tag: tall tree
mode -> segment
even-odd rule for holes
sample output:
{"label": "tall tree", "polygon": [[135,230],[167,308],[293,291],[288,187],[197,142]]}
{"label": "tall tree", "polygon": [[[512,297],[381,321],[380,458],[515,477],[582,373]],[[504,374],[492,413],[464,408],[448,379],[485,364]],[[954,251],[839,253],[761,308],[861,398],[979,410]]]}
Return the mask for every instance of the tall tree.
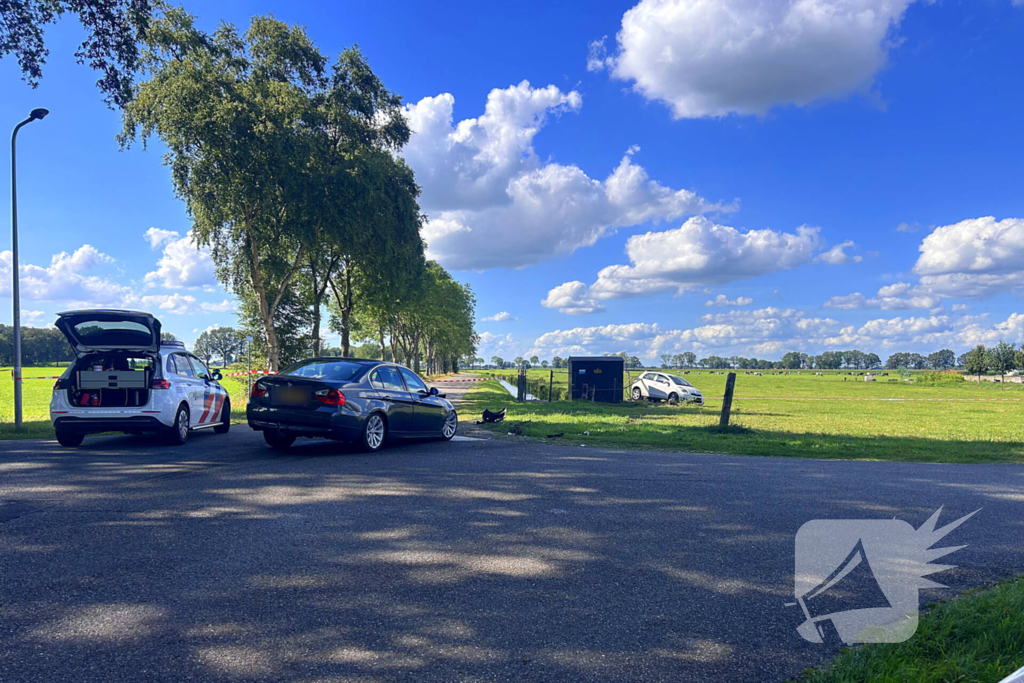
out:
{"label": "tall tree", "polygon": [[[141,62],[147,80],[137,87],[134,100],[125,108],[122,145],[157,134],[169,149],[166,157],[178,195],[185,200],[197,243],[211,247],[219,278],[241,298],[251,295],[248,308],[257,322],[269,369],[279,369],[283,345],[279,337],[284,299],[316,309],[309,328],[318,325],[319,307],[333,268],[328,249],[347,244],[361,245],[360,237],[374,233],[374,220],[394,211],[387,191],[403,163],[392,157],[410,135],[398,97],[385,90],[356,50],[345,50],[332,68],[303,30],[267,17],[255,17],[244,35],[225,24],[210,36],[195,28],[193,18],[182,10],[170,8],[148,30]],[[409,171],[402,211],[415,204],[415,186]],[[306,267],[311,287],[301,294],[291,292]],[[365,250],[352,255],[357,265],[370,263]],[[412,252],[422,248],[416,221]]]}
{"label": "tall tree", "polygon": [[986,372],[989,368],[989,355],[984,345],[980,344],[963,355],[965,372],[970,375],[980,375]]}
{"label": "tall tree", "polygon": [[1016,365],[1016,350],[1014,345],[1005,341],[1001,341],[988,351],[988,364],[990,370],[1000,375],[1000,381],[1002,382],[1006,373],[1012,370]]}

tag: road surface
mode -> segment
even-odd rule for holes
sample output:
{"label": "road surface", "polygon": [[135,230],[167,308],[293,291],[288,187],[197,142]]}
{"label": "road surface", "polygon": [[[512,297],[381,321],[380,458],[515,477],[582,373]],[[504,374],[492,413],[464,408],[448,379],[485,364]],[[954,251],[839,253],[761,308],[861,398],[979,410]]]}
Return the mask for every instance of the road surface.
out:
{"label": "road surface", "polygon": [[[228,435],[198,434],[182,447],[166,447],[149,437],[96,437],[79,450],[62,449],[54,442],[0,441],[0,681],[165,681],[508,680],[781,681],[827,659],[833,651],[801,640],[795,629],[803,617],[783,604],[793,600],[794,534],[813,518],[899,518],[918,526],[942,504],[944,522],[981,507],[981,512],[947,538],[946,545],[970,544],[949,558],[958,568],[933,577],[957,589],[1024,572],[1024,467],[817,461],[606,450],[505,439],[400,445],[370,456],[330,443],[301,442],[284,455],[267,449],[258,435],[237,424]],[[930,590],[923,597],[933,599],[952,592]]]}

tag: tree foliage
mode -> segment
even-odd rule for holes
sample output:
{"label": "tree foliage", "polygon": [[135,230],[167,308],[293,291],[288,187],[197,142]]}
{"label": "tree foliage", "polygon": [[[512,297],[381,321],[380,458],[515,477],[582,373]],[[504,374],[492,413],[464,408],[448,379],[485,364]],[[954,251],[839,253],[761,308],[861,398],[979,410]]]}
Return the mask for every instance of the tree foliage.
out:
{"label": "tree foliage", "polygon": [[0,0],[0,57],[13,54],[24,78],[34,88],[38,86],[49,51],[45,47],[44,30],[66,14],[76,14],[87,35],[75,54],[79,63],[85,63],[102,74],[96,83],[109,106],[123,107],[131,100],[133,86],[133,74],[139,62],[139,45],[150,24],[153,8],[150,0]]}
{"label": "tree foliage", "polygon": [[[360,294],[382,309],[401,304],[423,271],[422,218],[416,200],[419,191],[410,168],[395,155],[410,137],[399,97],[387,90],[355,48],[344,50],[331,67],[301,27],[289,26],[270,17],[255,17],[244,34],[225,24],[210,36],[196,29],[192,16],[171,7],[149,29],[140,62],[148,79],[137,87],[134,99],[125,110],[122,145],[157,134],[169,150],[166,157],[177,193],[185,201],[197,243],[210,247],[220,280],[235,292],[270,369],[275,370],[300,347],[320,351],[320,311],[329,288],[337,304],[346,354],[356,298]],[[301,341],[287,334],[309,335]]]}

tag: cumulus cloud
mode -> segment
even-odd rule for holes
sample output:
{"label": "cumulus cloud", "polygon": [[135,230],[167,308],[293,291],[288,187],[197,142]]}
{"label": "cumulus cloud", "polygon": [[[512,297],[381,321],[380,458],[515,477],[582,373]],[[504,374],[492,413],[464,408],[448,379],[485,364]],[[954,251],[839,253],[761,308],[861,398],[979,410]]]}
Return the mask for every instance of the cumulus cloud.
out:
{"label": "cumulus cloud", "polygon": [[746,306],[754,303],[752,298],[740,296],[735,299],[729,299],[725,294],[719,294],[713,299],[705,302],[705,307],[718,307],[741,306]]}
{"label": "cumulus cloud", "polygon": [[179,232],[152,227],[144,233],[144,236],[149,242],[152,249],[156,249],[157,247],[180,237]]}
{"label": "cumulus cloud", "polygon": [[572,253],[617,228],[729,208],[707,202],[689,190],[673,190],[649,178],[647,172],[632,160],[637,148],[630,148],[617,166],[604,180],[592,179],[578,167],[540,160],[532,141],[552,116],[579,111],[583,98],[576,91],[565,93],[556,87],[534,88],[525,80],[518,85],[490,91],[483,116],[453,122],[454,97],[450,93],[426,98],[404,109],[413,134],[403,153],[423,189],[421,204],[429,217],[423,233],[430,257],[455,270],[480,270],[496,267],[518,268]]}
{"label": "cumulus cloud", "polygon": [[557,309],[563,313],[571,315],[582,315],[603,312],[604,308],[595,299],[590,296],[589,289],[586,284],[580,281],[571,281],[558,286],[550,290],[547,296],[541,303],[544,307]]}
{"label": "cumulus cloud", "polygon": [[834,265],[839,265],[851,262],[862,262],[862,257],[858,255],[852,256],[846,253],[846,249],[854,248],[856,246],[854,242],[848,240],[834,246],[817,257],[820,261]]}
{"label": "cumulus cloud", "polygon": [[481,319],[482,322],[505,322],[519,320],[506,311],[503,311],[496,314]]}
{"label": "cumulus cloud", "polygon": [[699,355],[728,355],[737,354],[776,357],[788,350],[801,350],[813,353],[836,348],[856,348],[883,353],[899,350],[929,351],[944,347],[966,349],[979,343],[992,344],[1001,339],[1016,339],[1024,335],[1024,314],[1012,314],[1001,322],[990,325],[984,316],[931,315],[872,319],[861,325],[847,324],[834,319],[809,316],[804,311],[769,307],[756,310],[738,310],[702,316],[697,327],[685,329],[668,329],[656,324],[638,323],[575,328],[550,332],[539,336],[528,353],[555,355],[574,353],[596,354],[623,351],[650,359],[663,353],[693,351]]}
{"label": "cumulus cloud", "polygon": [[[114,259],[86,243],[72,253],[62,252],[53,256],[48,267],[22,263],[19,268],[21,295],[24,300],[47,301],[82,301],[100,303],[112,303],[120,300],[126,290],[122,286],[102,276],[89,273],[105,265],[113,263]],[[0,296],[10,296],[13,270],[13,256],[11,251],[2,251],[0,255]]]}
{"label": "cumulus cloud", "polygon": [[169,314],[186,315],[229,312],[234,310],[234,305],[232,301],[226,299],[219,303],[200,302],[193,295],[171,294],[149,295],[129,299],[129,303],[137,303],[137,307]]}
{"label": "cumulus cloud", "polygon": [[162,246],[162,254],[157,263],[157,270],[146,274],[145,281],[148,286],[159,286],[176,289],[199,289],[212,290],[216,284],[215,270],[213,262],[208,250],[196,248],[191,232],[182,238],[178,232],[151,228],[145,232],[145,238],[149,241],[151,248],[155,249]]}
{"label": "cumulus cloud", "polygon": [[[191,295],[173,294],[153,294],[141,296],[136,289],[97,272],[104,266],[114,263],[114,259],[90,245],[84,245],[72,253],[62,252],[53,256],[48,267],[22,263],[20,269],[21,296],[24,300],[51,301],[68,308],[85,308],[108,307],[151,310],[174,314],[195,314],[227,312],[234,309],[234,303],[226,299],[219,303],[201,302]],[[9,296],[11,292],[12,256],[10,251],[0,252],[0,296]],[[174,244],[162,239],[156,243]]]}
{"label": "cumulus cloud", "polygon": [[676,118],[718,117],[733,114],[762,114],[775,105],[804,105],[823,98],[834,98],[869,90],[876,74],[885,66],[889,52],[899,41],[893,34],[913,0],[642,0],[625,14],[617,38],[618,52],[607,59],[592,44],[587,68],[599,69],[601,64],[610,64],[613,76],[633,83],[633,88],[648,99],[667,103]]}
{"label": "cumulus cloud", "polygon": [[981,217],[937,228],[924,238],[919,248],[920,255],[912,271],[920,277],[920,286],[935,294],[946,297],[982,298],[1003,291],[1024,287],[1024,219],[1008,218],[1000,221],[992,217]]}
{"label": "cumulus cloud", "polygon": [[508,360],[523,354],[523,344],[517,341],[512,334],[497,334],[489,332],[481,332],[479,336],[479,341],[477,347],[477,355],[489,363],[491,356],[499,356]]}
{"label": "cumulus cloud", "polygon": [[826,301],[825,307],[842,310],[867,309],[897,310],[916,309],[933,309],[941,305],[941,298],[918,286],[914,286],[909,283],[898,283],[879,288],[876,296],[868,298],[859,292],[843,296],[835,296]]}
{"label": "cumulus cloud", "polygon": [[600,309],[599,301],[616,298],[642,297],[665,292],[683,293],[688,289],[723,284],[794,267],[811,262],[820,243],[819,228],[803,226],[791,234],[767,229],[743,232],[729,226],[719,225],[703,216],[688,219],[680,228],[631,236],[626,242],[626,252],[631,264],[609,266],[599,271],[597,281],[588,288],[579,281],[566,283],[551,290],[543,305],[568,312],[589,313]]}

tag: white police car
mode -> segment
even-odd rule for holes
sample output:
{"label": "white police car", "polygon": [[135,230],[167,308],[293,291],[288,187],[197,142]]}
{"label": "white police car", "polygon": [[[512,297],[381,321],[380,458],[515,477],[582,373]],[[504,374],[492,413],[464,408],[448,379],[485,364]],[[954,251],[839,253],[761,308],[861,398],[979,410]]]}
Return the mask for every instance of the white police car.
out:
{"label": "white police car", "polygon": [[50,406],[51,419],[60,445],[71,447],[80,445],[87,434],[115,431],[129,433],[156,432],[166,434],[171,443],[183,445],[191,431],[208,428],[221,435],[229,431],[231,407],[227,391],[219,385],[220,373],[210,371],[200,359],[186,350],[182,342],[161,342],[161,323],[149,313],[119,310],[82,310],[59,313],[55,325],[67,338],[78,358],[55,383]]}

